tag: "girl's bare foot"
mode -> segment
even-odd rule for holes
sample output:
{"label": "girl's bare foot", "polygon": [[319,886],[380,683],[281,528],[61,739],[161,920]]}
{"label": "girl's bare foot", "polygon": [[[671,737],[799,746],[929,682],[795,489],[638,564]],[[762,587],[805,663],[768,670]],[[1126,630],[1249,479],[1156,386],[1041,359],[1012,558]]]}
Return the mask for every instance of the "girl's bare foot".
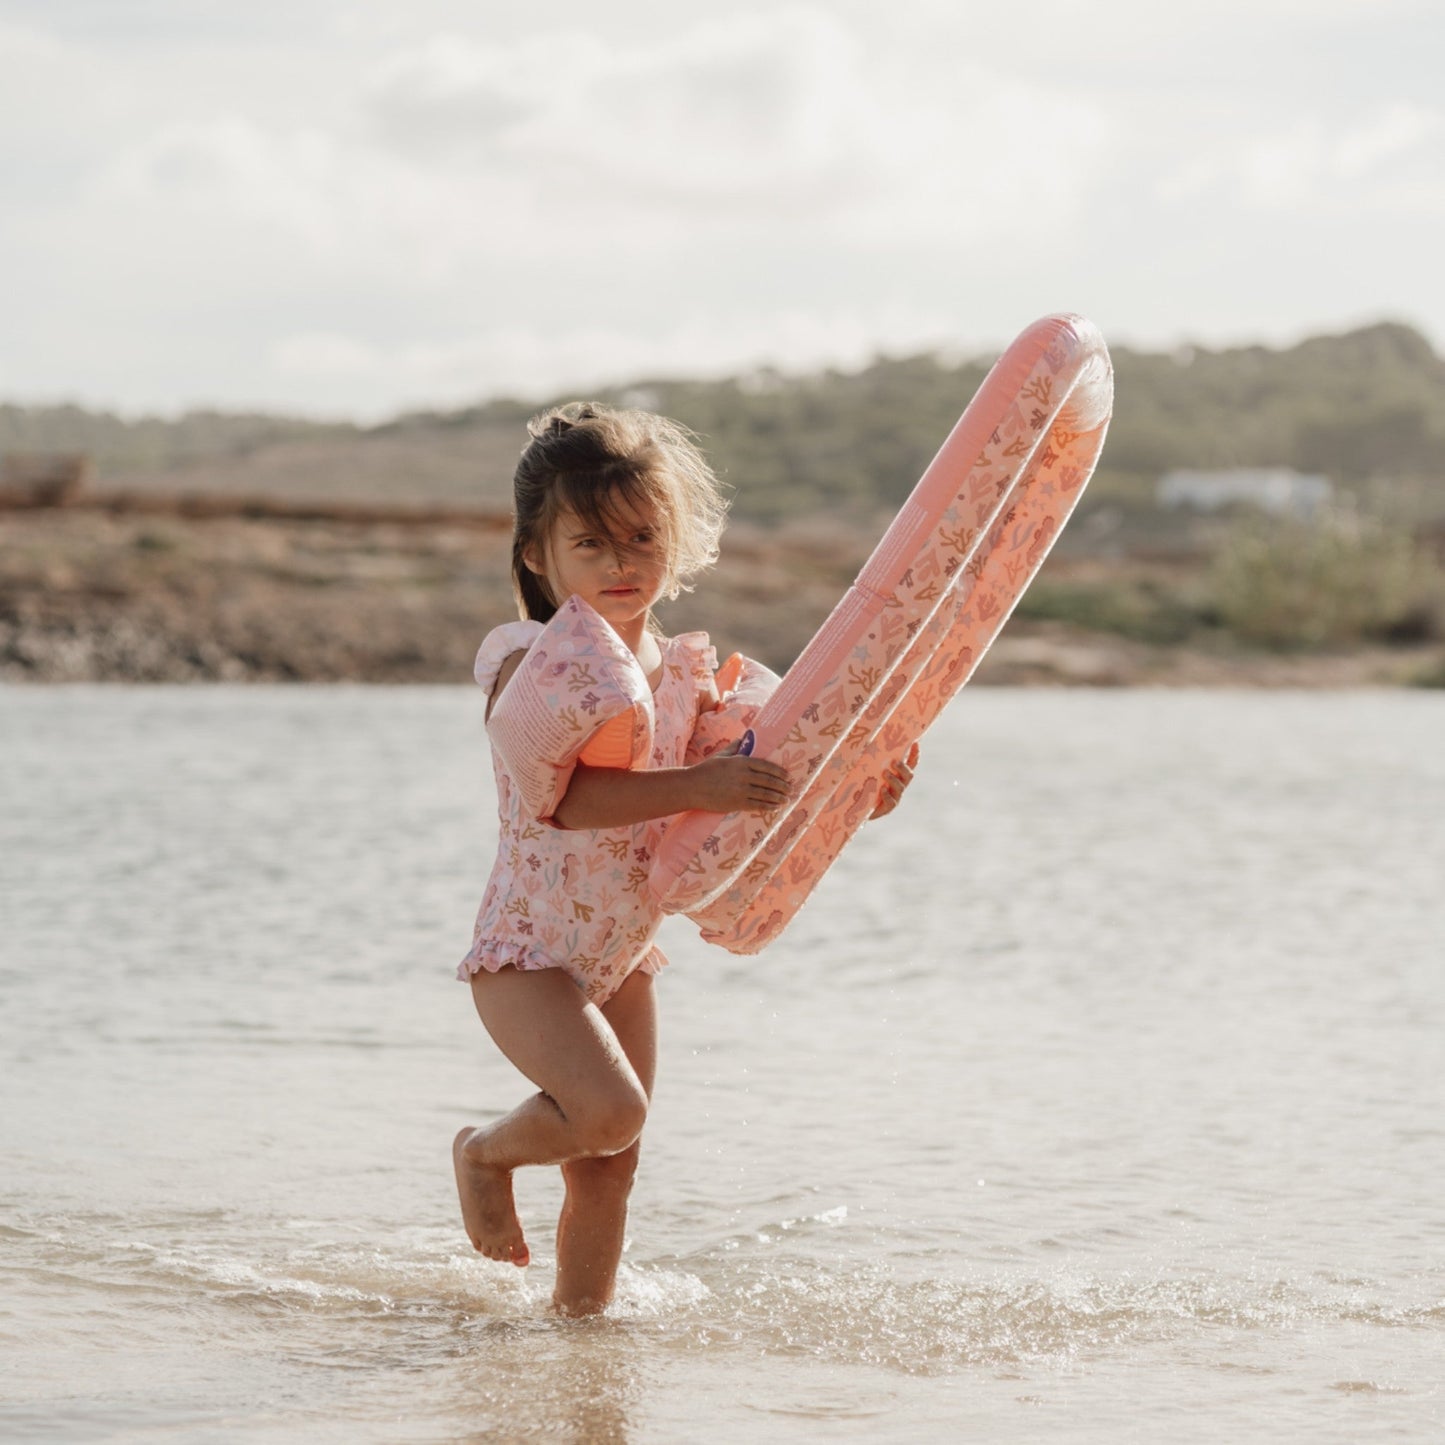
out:
{"label": "girl's bare foot", "polygon": [[469,1155],[467,1146],[475,1131],[464,1127],[453,1140],[453,1160],[464,1226],[474,1249],[491,1259],[526,1266],[531,1258],[514,1203],[511,1171],[479,1162]]}

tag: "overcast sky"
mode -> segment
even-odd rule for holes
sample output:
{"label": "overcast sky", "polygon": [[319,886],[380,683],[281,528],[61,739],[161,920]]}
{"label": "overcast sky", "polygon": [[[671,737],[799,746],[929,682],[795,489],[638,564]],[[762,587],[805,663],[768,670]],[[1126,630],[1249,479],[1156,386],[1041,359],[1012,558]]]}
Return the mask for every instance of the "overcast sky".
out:
{"label": "overcast sky", "polygon": [[405,407],[574,388],[653,373],[716,375],[768,362],[791,370],[933,345],[970,354],[1004,342],[1039,315],[1064,308],[1089,314],[1111,340],[1156,346],[1255,339],[1276,342],[1385,317],[1411,321],[1445,344],[1445,5],[1441,0],[830,0],[779,4],[438,0],[0,0],[0,400],[73,400],[135,412],[207,405],[376,418]]}

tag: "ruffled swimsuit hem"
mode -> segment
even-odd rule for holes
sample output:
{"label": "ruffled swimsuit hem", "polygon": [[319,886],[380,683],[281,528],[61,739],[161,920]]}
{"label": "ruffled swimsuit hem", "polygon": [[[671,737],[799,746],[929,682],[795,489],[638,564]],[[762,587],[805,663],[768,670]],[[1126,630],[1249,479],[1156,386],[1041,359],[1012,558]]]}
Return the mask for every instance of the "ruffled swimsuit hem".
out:
{"label": "ruffled swimsuit hem", "polygon": [[556,968],[563,970],[598,1004],[611,996],[631,972],[640,971],[656,976],[669,964],[659,947],[651,946],[635,966],[619,976],[586,976],[540,947],[514,939],[481,938],[476,941],[457,969],[456,978],[465,983],[482,970],[493,974],[508,965],[522,972]]}

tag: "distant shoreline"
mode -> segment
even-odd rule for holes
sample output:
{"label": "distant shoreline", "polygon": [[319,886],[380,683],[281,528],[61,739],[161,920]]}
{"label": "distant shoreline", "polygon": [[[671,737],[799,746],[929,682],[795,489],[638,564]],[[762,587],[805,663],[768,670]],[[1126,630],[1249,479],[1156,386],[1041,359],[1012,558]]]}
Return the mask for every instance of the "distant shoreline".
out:
{"label": "distant shoreline", "polygon": [[[55,508],[6,513],[0,550],[0,683],[134,682],[465,683],[481,636],[515,614],[508,573],[509,539],[499,532],[445,523],[206,518]],[[1021,615],[1012,620],[979,668],[976,685],[1124,687],[1382,688],[1445,683],[1445,656],[1437,643],[1289,653],[1251,649],[1223,635],[1196,642],[1157,642]],[[872,538],[840,526],[820,526],[801,533],[734,529],[717,570],[661,613],[668,631],[709,630],[721,651],[740,650],[782,670],[805,644],[855,574]],[[1090,586],[1090,575],[1061,555],[1047,562],[1040,583]],[[1130,563],[1121,560],[1106,572],[1110,583],[1126,577]]]}

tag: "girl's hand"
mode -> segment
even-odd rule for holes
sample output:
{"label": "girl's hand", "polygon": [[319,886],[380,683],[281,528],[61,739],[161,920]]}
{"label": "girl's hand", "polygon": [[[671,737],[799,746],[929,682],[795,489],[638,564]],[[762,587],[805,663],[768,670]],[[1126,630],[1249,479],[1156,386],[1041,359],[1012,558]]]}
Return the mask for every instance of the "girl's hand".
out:
{"label": "girl's hand", "polygon": [[791,779],[786,769],[765,759],[738,755],[738,743],[689,768],[688,786],[695,799],[687,806],[705,811],[724,813],[739,811],[758,813],[766,812],[785,804],[791,795]]}
{"label": "girl's hand", "polygon": [[910,748],[905,758],[897,761],[886,770],[881,780],[878,801],[871,815],[870,820],[882,817],[892,812],[897,806],[904,792],[913,779],[914,773],[920,754],[919,745],[915,742]]}
{"label": "girl's hand", "polygon": [[721,705],[721,696],[714,676],[708,678],[705,686],[700,686],[698,693],[698,710],[700,714],[717,710]]}

